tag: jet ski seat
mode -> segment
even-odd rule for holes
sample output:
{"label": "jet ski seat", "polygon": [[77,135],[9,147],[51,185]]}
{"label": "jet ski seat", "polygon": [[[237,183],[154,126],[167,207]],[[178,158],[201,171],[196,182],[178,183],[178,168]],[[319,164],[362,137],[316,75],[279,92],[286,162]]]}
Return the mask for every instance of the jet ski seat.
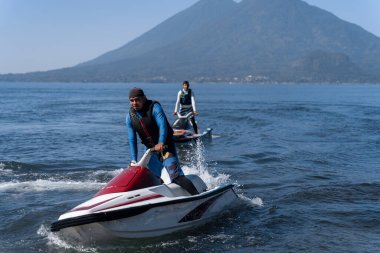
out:
{"label": "jet ski seat", "polygon": [[163,180],[157,177],[148,169],[144,167],[140,166],[131,166],[115,177],[104,187],[98,192],[95,196],[111,193],[130,191],[159,185],[163,184]]}

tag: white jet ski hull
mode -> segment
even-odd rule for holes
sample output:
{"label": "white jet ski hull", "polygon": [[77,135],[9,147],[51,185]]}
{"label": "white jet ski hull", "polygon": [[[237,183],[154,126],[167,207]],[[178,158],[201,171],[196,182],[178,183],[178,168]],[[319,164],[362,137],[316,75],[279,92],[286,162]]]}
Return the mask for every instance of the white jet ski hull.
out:
{"label": "white jet ski hull", "polygon": [[[87,224],[70,226],[61,229],[60,232],[64,237],[82,241],[83,242],[115,240],[125,238],[143,238],[160,236],[183,230],[191,229],[202,225],[206,223],[216,216],[220,214],[235,201],[237,198],[231,184],[222,188],[218,187],[214,189],[195,196],[185,197],[177,197],[165,202],[148,203],[140,206],[131,207],[131,214],[126,208],[118,213],[115,210],[112,218],[112,210],[107,214],[113,220],[93,222]],[[137,215],[133,215],[133,208],[138,212],[147,209],[147,210]],[[61,219],[57,222],[65,222],[65,219]],[[127,217],[123,218],[123,212]],[[69,219],[75,220],[75,217]],[[114,217],[121,217],[117,219]]]}

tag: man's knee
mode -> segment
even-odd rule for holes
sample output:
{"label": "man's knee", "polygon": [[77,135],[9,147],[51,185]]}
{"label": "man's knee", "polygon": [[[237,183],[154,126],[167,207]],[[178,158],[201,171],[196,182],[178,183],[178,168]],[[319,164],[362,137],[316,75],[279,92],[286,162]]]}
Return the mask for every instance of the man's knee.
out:
{"label": "man's knee", "polygon": [[172,180],[177,177],[183,175],[183,173],[179,163],[177,157],[171,154],[164,162],[165,167],[169,175],[171,180]]}

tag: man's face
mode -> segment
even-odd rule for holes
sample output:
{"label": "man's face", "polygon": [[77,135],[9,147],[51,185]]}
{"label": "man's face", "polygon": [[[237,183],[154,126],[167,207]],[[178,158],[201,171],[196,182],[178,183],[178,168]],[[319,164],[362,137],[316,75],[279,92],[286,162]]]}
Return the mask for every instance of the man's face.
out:
{"label": "man's face", "polygon": [[183,90],[186,91],[188,90],[188,85],[187,84],[183,84]]}
{"label": "man's face", "polygon": [[130,105],[134,110],[138,111],[142,109],[144,105],[146,99],[144,98],[146,97],[131,97],[130,100]]}

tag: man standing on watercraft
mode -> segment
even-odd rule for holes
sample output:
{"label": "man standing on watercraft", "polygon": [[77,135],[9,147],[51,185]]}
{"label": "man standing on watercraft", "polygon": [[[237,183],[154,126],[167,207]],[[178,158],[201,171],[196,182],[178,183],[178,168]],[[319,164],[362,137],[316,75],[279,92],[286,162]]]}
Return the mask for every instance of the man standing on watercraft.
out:
{"label": "man standing on watercraft", "polygon": [[128,131],[129,142],[131,154],[132,164],[137,162],[137,134],[138,134],[143,144],[148,148],[153,148],[158,152],[153,154],[148,165],[149,169],[158,177],[160,177],[162,168],[165,167],[170,177],[171,181],[179,185],[193,195],[198,194],[198,192],[192,182],[185,177],[180,165],[173,140],[173,131],[160,104],[156,101],[148,100],[145,95],[142,89],[134,87],[129,92],[130,110],[126,117],[126,123]]}
{"label": "man standing on watercraft", "polygon": [[195,116],[199,115],[198,114],[197,110],[196,112],[194,93],[190,88],[189,90],[189,83],[188,81],[184,81],[182,85],[183,89],[178,92],[177,99],[174,112],[173,111],[173,115],[177,114],[179,109],[179,111],[180,115],[184,116],[190,112],[193,112],[193,114],[190,118],[190,121],[193,127],[195,135],[196,134],[198,134],[198,127],[196,123],[194,115]]}

